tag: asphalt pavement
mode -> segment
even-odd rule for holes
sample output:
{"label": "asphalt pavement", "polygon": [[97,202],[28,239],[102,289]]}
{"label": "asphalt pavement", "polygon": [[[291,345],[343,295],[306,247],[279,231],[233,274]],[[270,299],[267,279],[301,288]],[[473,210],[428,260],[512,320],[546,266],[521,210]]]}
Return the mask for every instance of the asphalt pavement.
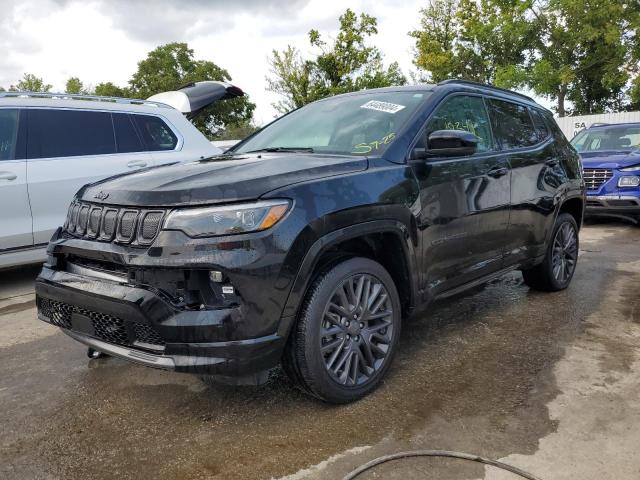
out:
{"label": "asphalt pavement", "polygon": [[[369,397],[348,406],[327,406],[300,393],[279,369],[273,370],[269,383],[261,387],[206,387],[196,377],[146,368],[112,358],[88,360],[85,348],[53,327],[37,320],[33,287],[37,266],[0,272],[0,479],[284,479],[291,480],[340,479],[354,468],[378,456],[405,450],[432,449],[468,452],[513,464],[543,479],[640,479],[640,227],[612,222],[588,224],[581,232],[581,258],[572,284],[566,291],[551,294],[529,291],[517,271],[474,291],[436,304],[404,325],[399,352],[384,384]],[[450,459],[416,458],[387,463],[360,476],[364,479],[517,479],[515,475],[476,463]]]}

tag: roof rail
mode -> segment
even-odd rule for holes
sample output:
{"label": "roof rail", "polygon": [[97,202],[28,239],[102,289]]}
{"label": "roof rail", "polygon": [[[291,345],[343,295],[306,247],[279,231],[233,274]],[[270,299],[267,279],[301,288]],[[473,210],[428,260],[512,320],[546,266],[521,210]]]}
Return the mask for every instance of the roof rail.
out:
{"label": "roof rail", "polygon": [[611,124],[604,122],[595,122],[590,125],[589,128],[594,127],[607,126]]}
{"label": "roof rail", "polygon": [[498,87],[488,84],[474,81],[462,79],[448,79],[438,83],[437,85],[458,84],[468,85],[473,86],[492,89],[498,91],[521,97],[535,103],[534,99],[524,94],[506,89]]}
{"label": "roof rail", "polygon": [[65,100],[81,100],[88,101],[105,102],[123,104],[142,105],[153,106],[163,108],[173,108],[163,103],[150,101],[141,99],[137,99],[91,95],[60,93],[40,92],[11,91],[9,92],[0,92],[0,98],[45,98]]}

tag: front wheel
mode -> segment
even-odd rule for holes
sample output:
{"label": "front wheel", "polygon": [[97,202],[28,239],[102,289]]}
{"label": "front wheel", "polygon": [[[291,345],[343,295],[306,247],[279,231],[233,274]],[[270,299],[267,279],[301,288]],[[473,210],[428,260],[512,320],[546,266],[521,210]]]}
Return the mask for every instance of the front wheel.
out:
{"label": "front wheel", "polygon": [[353,401],[371,392],[386,374],[397,346],[400,330],[400,302],[396,287],[389,273],[378,263],[366,258],[352,258],[337,265],[317,278],[307,293],[298,321],[290,337],[283,360],[285,370],[307,392],[325,401],[333,403],[345,403]]}
{"label": "front wheel", "polygon": [[567,213],[561,213],[556,220],[550,243],[547,247],[546,255],[542,263],[534,268],[522,271],[525,283],[532,289],[547,291],[558,291],[568,287],[574,274],[578,259],[579,243],[577,224],[573,216]]}

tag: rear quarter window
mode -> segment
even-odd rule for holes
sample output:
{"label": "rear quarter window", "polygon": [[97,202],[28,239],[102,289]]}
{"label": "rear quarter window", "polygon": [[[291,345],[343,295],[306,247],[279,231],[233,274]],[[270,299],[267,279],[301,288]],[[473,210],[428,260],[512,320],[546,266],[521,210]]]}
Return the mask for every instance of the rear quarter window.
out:
{"label": "rear quarter window", "polygon": [[531,116],[538,141],[543,141],[550,136],[550,132],[542,113],[534,109],[530,109]]}
{"label": "rear quarter window", "polygon": [[110,113],[102,112],[74,110],[37,109],[28,109],[28,130],[27,155],[29,159],[111,154],[116,153],[116,148],[113,127]]}
{"label": "rear quarter window", "polygon": [[494,135],[503,149],[516,149],[531,146],[539,142],[538,137],[527,107],[515,103],[493,99],[489,99],[488,103]]}
{"label": "rear quarter window", "polygon": [[149,151],[160,151],[173,150],[177,147],[178,139],[169,126],[160,118],[155,116],[135,114],[131,116],[135,123],[145,145],[145,149]]}

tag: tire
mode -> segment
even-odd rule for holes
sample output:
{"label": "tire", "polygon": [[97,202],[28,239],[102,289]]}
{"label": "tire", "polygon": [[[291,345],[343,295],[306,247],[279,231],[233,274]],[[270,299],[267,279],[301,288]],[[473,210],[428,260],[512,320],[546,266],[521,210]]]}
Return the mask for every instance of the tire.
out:
{"label": "tire", "polygon": [[[283,367],[292,379],[306,392],[326,402],[340,404],[354,401],[368,394],[376,388],[388,370],[397,348],[401,323],[401,307],[398,292],[390,275],[379,263],[366,258],[357,257],[343,261],[317,277],[307,292],[297,321],[288,340],[283,359]],[[361,301],[357,301],[359,291]]]}
{"label": "tire", "polygon": [[567,213],[562,213],[557,217],[545,257],[542,263],[530,269],[522,271],[524,282],[532,289],[551,292],[566,289],[572,280],[578,260],[579,241],[577,224],[573,216]]}

